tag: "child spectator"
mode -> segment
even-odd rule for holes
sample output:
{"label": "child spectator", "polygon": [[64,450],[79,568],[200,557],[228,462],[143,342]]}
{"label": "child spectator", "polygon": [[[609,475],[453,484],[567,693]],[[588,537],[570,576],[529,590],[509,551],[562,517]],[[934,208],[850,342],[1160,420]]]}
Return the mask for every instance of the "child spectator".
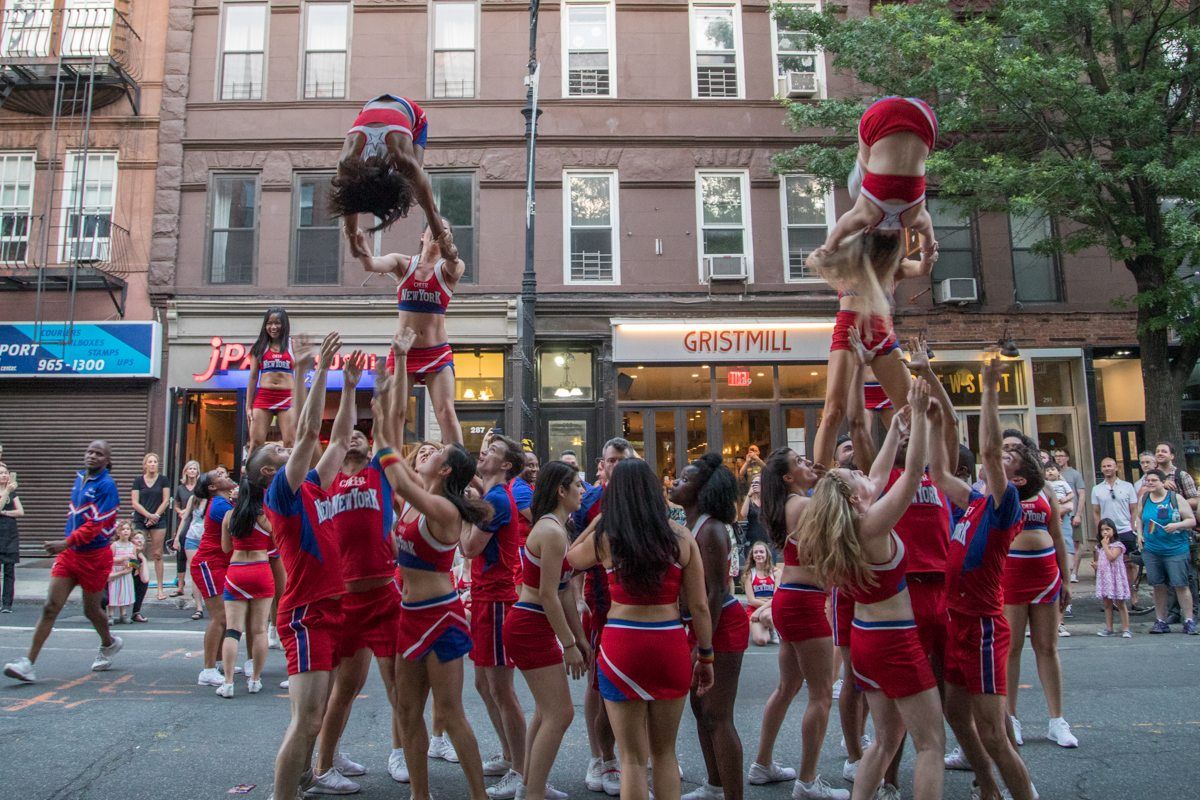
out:
{"label": "child spectator", "polygon": [[1122,626],[1122,638],[1131,638],[1128,603],[1131,596],[1127,573],[1124,564],[1126,549],[1124,544],[1119,540],[1115,523],[1111,519],[1105,518],[1099,523],[1099,534],[1100,540],[1093,555],[1093,566],[1096,576],[1096,595],[1103,601],[1105,612],[1106,627],[1098,632],[1101,637],[1113,636],[1113,608],[1115,604],[1119,610]]}
{"label": "child spectator", "polygon": [[117,524],[116,538],[110,546],[113,564],[108,581],[108,608],[110,624],[126,624],[128,615],[134,601],[134,584],[130,562],[135,559],[136,549],[132,541],[133,529],[130,520],[122,520]]}
{"label": "child spectator", "polygon": [[145,535],[139,532],[132,537],[135,548],[135,558],[130,560],[134,585],[134,601],[131,620],[136,623],[145,623],[149,621],[140,613],[149,584],[149,563],[145,554],[146,540]]}

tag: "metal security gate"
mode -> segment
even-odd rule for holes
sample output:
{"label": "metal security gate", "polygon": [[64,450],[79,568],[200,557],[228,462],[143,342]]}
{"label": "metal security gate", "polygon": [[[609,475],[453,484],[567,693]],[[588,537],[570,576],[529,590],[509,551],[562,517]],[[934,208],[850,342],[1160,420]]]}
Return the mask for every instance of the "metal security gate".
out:
{"label": "metal security gate", "polygon": [[96,439],[107,439],[112,449],[114,478],[120,491],[123,517],[130,515],[129,495],[145,454],[149,428],[149,383],[144,381],[58,380],[0,381],[0,442],[3,446],[3,462],[18,475],[20,497],[26,513],[18,522],[23,557],[43,556],[42,542],[62,537],[72,484],[88,443]]}

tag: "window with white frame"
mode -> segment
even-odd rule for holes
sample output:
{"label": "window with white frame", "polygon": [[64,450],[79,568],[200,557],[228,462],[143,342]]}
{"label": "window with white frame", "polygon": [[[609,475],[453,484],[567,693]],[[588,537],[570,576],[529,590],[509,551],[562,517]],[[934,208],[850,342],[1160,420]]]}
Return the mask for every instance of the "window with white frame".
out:
{"label": "window with white frame", "polygon": [[563,49],[567,62],[564,72],[564,95],[570,97],[615,96],[615,76],[612,69],[614,48],[613,3],[572,3],[564,4],[566,14]]}
{"label": "window with white frame", "polygon": [[1053,254],[1035,251],[1034,247],[1053,236],[1051,221],[1047,215],[1037,212],[1021,214],[1013,212],[1009,216],[1015,299],[1021,302],[1059,302],[1061,298],[1057,259]]}
{"label": "window with white frame", "polygon": [[459,283],[473,282],[476,278],[476,215],[475,174],[471,172],[435,171],[428,173],[436,205],[441,215],[449,222],[459,255],[465,266],[465,271]]}
{"label": "window with white frame", "polygon": [[105,57],[109,55],[110,43],[114,20],[114,0],[66,0],[63,13],[61,54],[68,56],[92,56]]}
{"label": "window with white frame", "polygon": [[51,55],[54,23],[54,0],[10,0],[3,9],[4,19],[3,31],[0,35],[0,57],[42,57]]}
{"label": "window with white frame", "polygon": [[293,190],[293,230],[291,282],[296,285],[321,285],[338,284],[340,275],[340,222],[327,211],[333,173],[303,173],[296,175]]}
{"label": "window with white frame", "polygon": [[939,259],[932,268],[931,279],[935,284],[950,278],[977,278],[972,216],[949,199],[938,197],[928,197],[925,202],[937,234]]}
{"label": "window with white frame", "polygon": [[[819,70],[821,57],[813,38],[808,32],[786,28],[789,23],[780,21],[772,14],[775,73],[777,82],[776,91],[779,96],[790,97],[820,96]],[[790,7],[802,10],[819,10],[818,2],[790,2]]]}
{"label": "window with white frame", "polygon": [[34,153],[0,153],[0,263],[25,263],[27,254],[32,206],[34,174]]}
{"label": "window with white frame", "polygon": [[751,258],[751,242],[748,228],[749,212],[748,174],[744,172],[700,172],[697,177],[698,223],[701,233],[699,244],[703,279],[749,277]]}
{"label": "window with white frame", "polygon": [[241,3],[227,2],[224,6],[225,13],[221,62],[220,100],[261,100],[263,93],[267,17],[268,7],[263,3]]}
{"label": "window with white frame", "polygon": [[436,98],[469,98],[475,96],[476,54],[476,4],[472,2],[433,2],[433,87],[432,96]]}
{"label": "window with white frame", "polygon": [[733,4],[696,4],[691,7],[691,16],[694,68],[694,95],[699,98],[736,98],[741,96],[740,55],[739,51],[740,33],[740,21],[739,8]]}
{"label": "window with white frame", "polygon": [[257,174],[246,173],[214,174],[210,188],[208,282],[214,284],[250,284],[253,280],[255,263],[258,199]]}
{"label": "window with white frame", "polygon": [[65,160],[62,223],[64,233],[62,259],[64,263],[74,261],[103,261],[109,258],[111,243],[111,232],[117,174],[117,153],[90,153],[84,158],[77,153],[68,153]]}
{"label": "window with white frame", "polygon": [[566,283],[619,283],[619,261],[617,229],[618,213],[617,203],[618,181],[616,172],[569,172],[564,174],[564,202],[567,212],[564,216],[564,238],[566,254]]}
{"label": "window with white frame", "polygon": [[346,95],[347,49],[350,7],[347,3],[308,3],[306,9],[306,27],[304,61],[304,97],[308,99],[329,98],[342,98]]}
{"label": "window with white frame", "polygon": [[820,277],[808,269],[805,263],[810,253],[823,244],[828,235],[832,205],[832,198],[820,188],[814,177],[807,175],[787,175],[782,178],[783,208],[787,260],[786,267],[786,280],[791,281],[815,279]]}

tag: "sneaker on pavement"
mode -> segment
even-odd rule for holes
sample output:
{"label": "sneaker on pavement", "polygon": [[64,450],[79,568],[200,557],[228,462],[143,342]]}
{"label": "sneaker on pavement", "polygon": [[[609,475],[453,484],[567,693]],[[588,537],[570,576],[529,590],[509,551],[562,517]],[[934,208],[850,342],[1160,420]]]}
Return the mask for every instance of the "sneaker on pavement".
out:
{"label": "sneaker on pavement", "polygon": [[523,784],[523,777],[510,768],[496,784],[486,789],[488,796],[494,800],[512,800],[516,795],[519,789]]}
{"label": "sneaker on pavement", "polygon": [[603,792],[602,773],[602,759],[597,757],[591,757],[589,760],[585,776],[585,784],[590,792]]}
{"label": "sneaker on pavement", "polygon": [[1070,583],[1078,583],[1079,579],[1076,573],[1072,572],[1070,575]]}
{"label": "sneaker on pavement", "polygon": [[16,680],[28,683],[36,682],[36,677],[33,665],[27,657],[20,657],[14,661],[5,664],[4,671],[5,675]]}
{"label": "sneaker on pavement", "polygon": [[569,797],[568,793],[558,789],[547,782],[544,792],[545,800],[565,800]]}
{"label": "sneaker on pavement", "polygon": [[250,694],[255,694],[261,692],[262,688],[262,681],[260,680],[247,679],[247,692]]}
{"label": "sneaker on pavement", "polygon": [[873,800],[901,800],[902,796],[898,787],[885,783],[877,790]]}
{"label": "sneaker on pavement", "polygon": [[335,767],[320,775],[315,775],[311,786],[305,791],[305,795],[345,795],[357,793],[362,789],[359,784],[347,778]]}
{"label": "sneaker on pavement", "polygon": [[355,777],[362,776],[367,774],[367,767],[351,760],[343,753],[339,752],[335,756],[332,763],[333,768],[338,770],[343,776],[350,777]]}
{"label": "sneaker on pavement", "polygon": [[818,774],[810,784],[798,779],[795,781],[792,793],[793,800],[850,800],[850,792],[843,789],[835,789],[825,782]]}
{"label": "sneaker on pavement", "polygon": [[859,762],[857,761],[852,762],[848,759],[843,763],[842,774],[843,780],[853,783],[856,778]]}
{"label": "sneaker on pavement", "polygon": [[[428,752],[428,757],[440,759],[452,763],[458,763],[459,759],[455,750],[447,735],[443,735],[430,738],[430,746]],[[486,766],[487,762],[485,762],[485,775],[490,774],[486,772]],[[498,775],[504,773],[495,773]]]}
{"label": "sneaker on pavement", "polygon": [[1182,633],[1188,635],[1197,635],[1198,632],[1196,624],[1193,619],[1188,619],[1183,624]]}
{"label": "sneaker on pavement", "polygon": [[844,680],[840,678],[834,682],[832,689],[832,699],[836,700],[840,698],[840,696],[843,686]]}
{"label": "sneaker on pavement", "polygon": [[198,674],[197,684],[202,686],[206,685],[213,686],[220,686],[225,683],[220,672],[214,668],[205,668]]}
{"label": "sneaker on pavement", "polygon": [[[772,630],[770,641],[772,645],[773,644],[777,645],[781,644],[781,640],[777,631]],[[11,614],[11,611],[7,612]]]}
{"label": "sneaker on pavement", "polygon": [[957,745],[950,753],[944,757],[944,763],[945,769],[965,771],[973,771],[961,748]]}
{"label": "sneaker on pavement", "polygon": [[234,684],[230,683],[222,683],[222,685],[217,688],[215,693],[220,697],[227,699],[233,698],[234,694]]}
{"label": "sneaker on pavement", "polygon": [[610,761],[606,761],[601,764],[601,775],[603,791],[609,796],[616,797],[620,795],[621,779],[621,773],[618,760],[614,759]]}
{"label": "sneaker on pavement", "polygon": [[1063,638],[1068,637],[1072,635],[1061,622],[1058,627],[1058,636]]}
{"label": "sneaker on pavement", "polygon": [[268,649],[281,650],[283,649],[276,627],[274,625],[270,625],[267,632],[268,638]]}
{"label": "sneaker on pavement", "polygon": [[389,774],[394,781],[402,783],[409,783],[409,775],[404,755],[404,750],[401,748],[393,748],[388,759],[388,770]]}
{"label": "sneaker on pavement", "polygon": [[1024,743],[1023,739],[1021,722],[1018,718],[1012,715],[1009,715],[1013,731],[1015,743],[1019,746],[1023,746]]}
{"label": "sneaker on pavement", "polygon": [[1124,629],[1121,634],[1122,638],[1128,639],[1132,638],[1131,630],[1127,629]]}
{"label": "sneaker on pavement", "polygon": [[290,684],[288,678],[279,683],[279,688],[288,689]]}
{"label": "sneaker on pavement", "polygon": [[1072,733],[1069,725],[1063,717],[1049,719],[1048,732],[1047,737],[1061,747],[1068,748],[1076,748],[1079,744],[1078,740]]}
{"label": "sneaker on pavement", "polygon": [[769,766],[764,766],[756,762],[750,767],[748,774],[749,783],[753,785],[760,785],[793,780],[797,777],[795,769],[781,766],[773,760]]}
{"label": "sneaker on pavement", "polygon": [[497,777],[502,776],[506,777],[511,770],[511,762],[503,758],[503,755],[493,755],[483,761],[482,767],[484,776],[489,777]]}
{"label": "sneaker on pavement", "polygon": [[1097,631],[1097,635],[1101,637],[1110,637],[1116,635],[1112,629],[1104,628]]}
{"label": "sneaker on pavement", "polygon": [[[973,781],[971,789],[970,800],[982,800],[982,793],[981,788]],[[1000,794],[1001,800],[1012,800],[1012,796],[1007,789],[1001,789]]]}
{"label": "sneaker on pavement", "polygon": [[1152,627],[1149,632],[1151,634],[1165,634],[1170,633],[1170,627],[1167,622],[1160,620],[1156,620],[1155,624]]}
{"label": "sneaker on pavement", "polygon": [[872,739],[869,733],[864,733],[860,738],[860,749],[865,752],[872,744]]}
{"label": "sneaker on pavement", "polygon": [[1063,612],[1063,617],[1069,619],[1074,617],[1072,604],[1068,604]]}
{"label": "sneaker on pavement", "polygon": [[92,671],[104,671],[110,669],[112,662],[112,658],[123,648],[123,640],[117,636],[112,636],[112,641],[110,645],[106,646],[101,645],[91,667]]}
{"label": "sneaker on pavement", "polygon": [[682,795],[681,800],[724,800],[724,791],[722,787],[713,786],[705,781],[701,786],[692,791]]}

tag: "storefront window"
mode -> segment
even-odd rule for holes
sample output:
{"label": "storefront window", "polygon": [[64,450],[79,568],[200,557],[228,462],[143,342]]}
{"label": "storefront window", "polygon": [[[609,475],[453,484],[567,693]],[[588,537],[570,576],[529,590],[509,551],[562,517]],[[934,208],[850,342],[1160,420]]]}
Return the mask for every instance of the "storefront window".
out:
{"label": "storefront window", "polygon": [[592,359],[591,351],[543,350],[539,356],[541,399],[551,401],[592,401],[594,397]]}
{"label": "storefront window", "polygon": [[[588,452],[587,429],[587,421],[580,419],[568,420],[547,420],[547,447],[550,458],[555,459],[563,452],[567,450],[575,451],[582,467],[586,473],[590,465],[584,463]],[[638,453],[643,452],[638,446]]]}
{"label": "storefront window", "polygon": [[207,471],[220,465],[232,471],[237,465],[235,458],[235,444],[237,440],[238,416],[237,392],[199,392],[190,394],[187,398],[187,416],[185,457],[183,461],[194,459],[200,463],[201,469]]}
{"label": "storefront window", "polygon": [[504,356],[502,352],[476,350],[460,351],[455,352],[456,401],[468,401],[484,402],[504,399]]}
{"label": "storefront window", "polygon": [[[652,454],[648,452],[645,436],[645,413],[638,411],[625,411],[623,415],[622,430],[622,437],[628,440],[637,452],[648,461],[653,463]],[[592,465],[585,465],[585,472],[591,474]]]}
{"label": "storefront window", "polygon": [[[729,466],[740,465],[737,460],[745,457],[750,446],[755,444],[759,449],[760,457],[764,459],[771,449],[771,432],[770,409],[721,409],[720,416],[722,431],[722,455]],[[739,475],[739,484],[747,483]]]}
{"label": "storefront window", "polygon": [[716,388],[717,398],[721,400],[766,399],[774,399],[774,367],[769,365],[752,366],[716,367]]}
{"label": "storefront window", "polygon": [[817,365],[791,365],[778,367],[781,398],[786,400],[803,399],[823,400],[825,396],[825,388],[828,369],[826,365]]}
{"label": "storefront window", "polygon": [[[713,449],[710,445],[708,434],[708,415],[704,409],[685,409],[685,420],[684,424],[688,463],[697,459]],[[678,477],[677,471],[674,476]]]}
{"label": "storefront window", "polygon": [[[958,409],[979,407],[981,399],[981,377],[982,361],[968,362],[941,362],[935,361],[931,366],[945,388],[954,406]],[[1023,363],[1019,360],[1004,361],[998,384],[998,402],[1000,406],[1026,406]]]}
{"label": "storefront window", "polygon": [[1072,362],[1064,360],[1054,361],[1035,359],[1032,366],[1035,401],[1038,406],[1069,406],[1075,404],[1075,398]]}
{"label": "storefront window", "polygon": [[668,409],[654,412],[654,437],[655,463],[658,469],[658,474],[664,477],[676,478],[677,474],[675,439],[675,415],[673,410]]}
{"label": "storefront window", "polygon": [[464,440],[464,446],[471,454],[478,454],[488,430],[494,429],[498,432],[503,432],[503,426],[504,410],[491,411],[474,410],[458,413]]}
{"label": "storefront window", "polygon": [[711,396],[711,368],[706,365],[672,367],[651,365],[647,366],[623,366],[618,368],[617,382],[618,386],[618,400],[625,401],[708,400]]}
{"label": "storefront window", "polygon": [[1060,448],[1066,449],[1069,453],[1074,454],[1079,452],[1074,434],[1074,414],[1036,414],[1037,440],[1040,448],[1049,451]]}

